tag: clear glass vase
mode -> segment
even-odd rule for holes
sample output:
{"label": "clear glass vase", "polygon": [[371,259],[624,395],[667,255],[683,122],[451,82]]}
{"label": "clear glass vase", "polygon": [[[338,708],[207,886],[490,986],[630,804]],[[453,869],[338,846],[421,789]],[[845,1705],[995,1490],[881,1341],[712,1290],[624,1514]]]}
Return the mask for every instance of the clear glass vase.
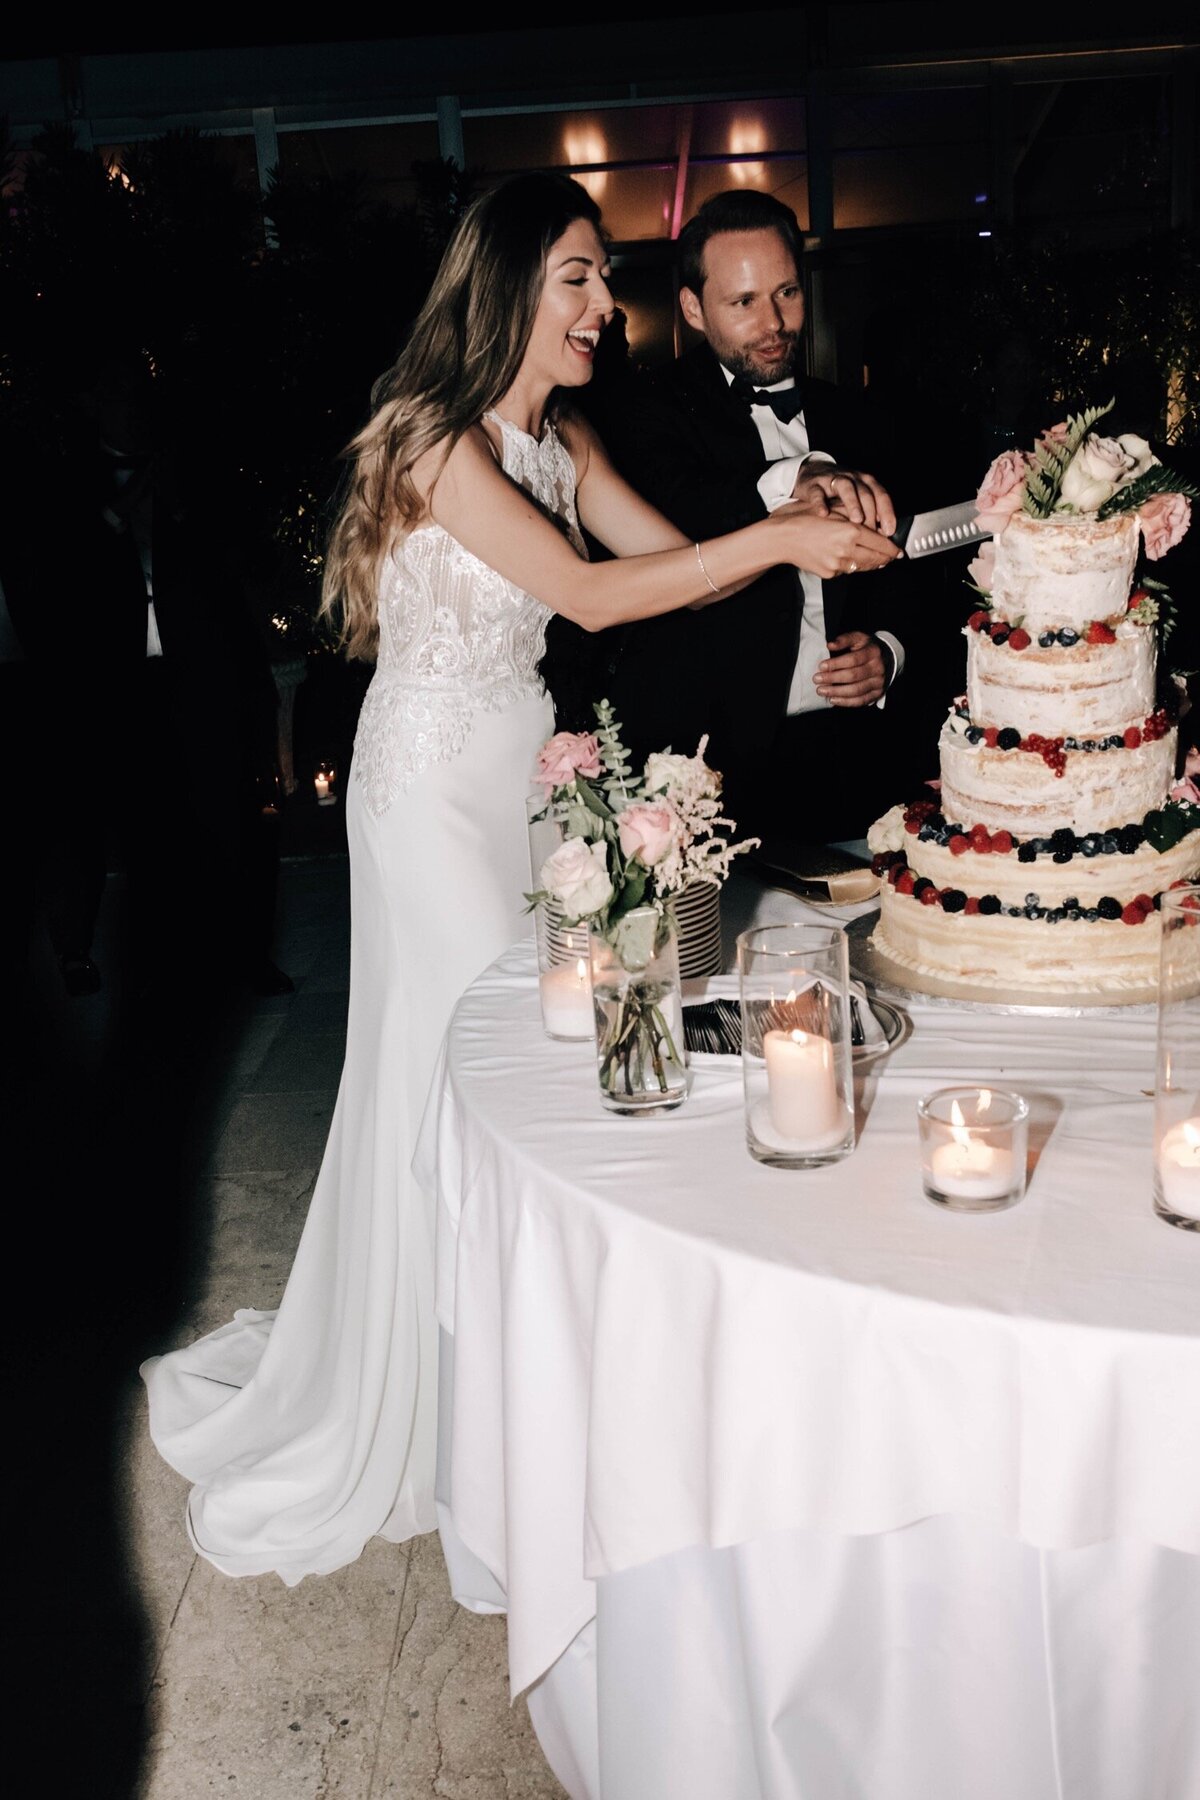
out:
{"label": "clear glass vase", "polygon": [[1200,1232],[1200,883],[1188,883],[1164,892],[1160,901],[1161,941],[1156,1071],[1154,1208],[1160,1218],[1181,1229]]}
{"label": "clear glass vase", "polygon": [[779,924],[749,929],[738,938],[746,1133],[750,1156],[770,1166],[789,1169],[818,1167],[848,1155],[855,1147],[855,1108],[852,1066],[847,936],[842,928],[802,924]]}
{"label": "clear glass vase", "polygon": [[675,923],[669,907],[663,914],[653,907],[644,907],[627,914],[610,937],[591,933],[590,948],[598,1079],[602,1105],[620,1114],[652,1114],[677,1108],[687,1096],[688,1081]]}

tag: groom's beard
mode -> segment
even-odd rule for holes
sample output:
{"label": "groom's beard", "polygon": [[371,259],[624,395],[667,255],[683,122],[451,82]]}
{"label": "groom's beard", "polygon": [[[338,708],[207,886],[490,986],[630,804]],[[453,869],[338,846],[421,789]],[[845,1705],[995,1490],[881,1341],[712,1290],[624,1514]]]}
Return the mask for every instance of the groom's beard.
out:
{"label": "groom's beard", "polygon": [[753,347],[736,350],[718,351],[720,359],[735,376],[743,376],[759,387],[772,386],[795,375],[800,339],[800,332],[785,332],[772,341],[772,347],[780,346],[784,353],[780,356],[763,359]]}

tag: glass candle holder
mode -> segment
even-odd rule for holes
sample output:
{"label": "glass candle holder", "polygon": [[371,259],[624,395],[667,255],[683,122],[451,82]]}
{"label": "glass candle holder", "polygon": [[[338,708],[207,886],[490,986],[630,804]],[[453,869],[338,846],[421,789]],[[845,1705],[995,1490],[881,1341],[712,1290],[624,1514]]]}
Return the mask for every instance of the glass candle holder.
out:
{"label": "glass candle holder", "polygon": [[[533,908],[542,1017],[547,1036],[560,1041],[592,1041],[594,1029],[590,974],[589,932],[586,925],[565,926],[560,908],[544,899]],[[541,887],[541,870],[546,860],[564,841],[565,809],[546,801],[541,795],[531,795],[526,803],[532,892]]]}
{"label": "glass candle holder", "polygon": [[336,765],[329,761],[321,761],[316,766],[314,781],[316,801],[319,806],[325,807],[337,804],[336,781]]}
{"label": "glass candle holder", "polygon": [[754,1159],[780,1168],[809,1168],[839,1160],[854,1149],[855,1137],[847,938],[842,928],[797,924],[778,924],[751,929],[737,938],[742,1028],[742,1055],[747,1145]]}
{"label": "glass candle holder", "polygon": [[1200,1230],[1200,883],[1189,883],[1164,891],[1160,902],[1161,936],[1154,1133],[1155,1159],[1153,1202],[1157,1215],[1173,1226],[1190,1231]]}
{"label": "glass candle holder", "polygon": [[924,1097],[918,1104],[923,1187],[926,1198],[952,1211],[991,1212],[1007,1208],[1022,1198],[1026,1186],[1028,1106],[1022,1095],[996,1087],[955,1086],[940,1089]]}

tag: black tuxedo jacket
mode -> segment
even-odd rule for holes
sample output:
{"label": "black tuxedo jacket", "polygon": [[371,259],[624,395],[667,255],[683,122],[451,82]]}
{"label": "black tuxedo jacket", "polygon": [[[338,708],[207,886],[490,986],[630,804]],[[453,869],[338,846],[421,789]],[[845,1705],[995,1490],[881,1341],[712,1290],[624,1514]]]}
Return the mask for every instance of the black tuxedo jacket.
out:
{"label": "black tuxedo jacket", "polygon": [[[690,753],[703,732],[710,733],[709,759],[734,790],[770,750],[782,724],[799,641],[803,593],[795,570],[780,566],[731,599],[697,611],[684,610],[589,637],[558,616],[551,624],[543,669],[563,727],[586,728],[591,699],[611,699],[636,758],[667,744]],[[624,477],[690,537],[699,540],[732,531],[767,516],[756,484],[768,465],[749,407],[732,395],[717,359],[705,343],[653,378],[627,385],[623,406],[604,410],[605,444]],[[861,398],[820,381],[801,379],[804,415],[811,447],[879,477],[905,511],[905,462],[893,435]],[[824,583],[826,634],[891,627],[909,651],[904,590],[908,571],[903,563],[887,570]]]}

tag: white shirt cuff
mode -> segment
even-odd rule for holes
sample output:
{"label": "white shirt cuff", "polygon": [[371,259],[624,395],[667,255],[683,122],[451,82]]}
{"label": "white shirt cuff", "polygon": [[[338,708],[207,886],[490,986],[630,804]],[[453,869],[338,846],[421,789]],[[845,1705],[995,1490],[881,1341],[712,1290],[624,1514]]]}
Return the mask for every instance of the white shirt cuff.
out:
{"label": "white shirt cuff", "polygon": [[820,451],[811,451],[801,455],[782,458],[770,464],[757,483],[759,493],[769,514],[794,498],[795,484],[800,470],[806,463],[814,461],[833,463],[834,458]]}
{"label": "white shirt cuff", "polygon": [[[873,634],[890,652],[895,663],[888,686],[902,673],[905,661],[904,647],[897,638],[889,632],[881,630]],[[887,696],[887,688],[876,704],[878,709],[884,709]]]}

